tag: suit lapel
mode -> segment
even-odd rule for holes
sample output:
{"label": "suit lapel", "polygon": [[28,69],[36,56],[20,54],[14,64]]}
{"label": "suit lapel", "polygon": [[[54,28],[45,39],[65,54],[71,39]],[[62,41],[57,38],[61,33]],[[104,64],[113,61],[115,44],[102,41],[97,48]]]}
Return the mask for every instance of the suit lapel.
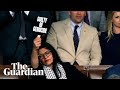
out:
{"label": "suit lapel", "polygon": [[76,55],[77,56],[81,50],[81,47],[85,39],[87,30],[85,23],[83,21],[83,23],[80,35],[79,42]]}
{"label": "suit lapel", "polygon": [[73,38],[72,34],[73,36],[70,24],[70,20],[68,18],[65,22],[65,24],[64,29],[67,36],[68,42],[69,47],[70,45],[70,49],[72,46],[72,49],[71,54],[73,51],[73,55],[75,55],[75,51],[74,46]]}

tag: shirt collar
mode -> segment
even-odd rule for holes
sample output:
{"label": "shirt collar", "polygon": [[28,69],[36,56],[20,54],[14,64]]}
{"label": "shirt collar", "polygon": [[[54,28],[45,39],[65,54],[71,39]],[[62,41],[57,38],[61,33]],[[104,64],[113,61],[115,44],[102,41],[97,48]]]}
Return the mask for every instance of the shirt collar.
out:
{"label": "shirt collar", "polygon": [[[70,23],[73,28],[75,25],[76,25],[70,18]],[[82,22],[78,23],[80,24],[76,24],[80,27],[82,27]]]}

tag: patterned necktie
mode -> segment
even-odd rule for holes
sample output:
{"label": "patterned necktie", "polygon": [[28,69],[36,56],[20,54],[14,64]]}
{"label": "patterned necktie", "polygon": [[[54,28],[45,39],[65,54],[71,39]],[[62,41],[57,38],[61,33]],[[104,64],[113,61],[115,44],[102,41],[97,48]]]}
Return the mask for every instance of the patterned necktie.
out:
{"label": "patterned necktie", "polygon": [[75,24],[74,30],[74,34],[73,38],[75,49],[75,51],[77,51],[78,43],[79,43],[79,39],[77,31],[77,28],[80,26],[76,25]]}
{"label": "patterned necktie", "polygon": [[90,24],[88,16],[88,13],[86,11],[86,16],[85,16],[84,20],[89,26]]}
{"label": "patterned necktie", "polygon": [[20,15],[21,25],[20,34],[24,39],[25,36],[25,23],[23,15],[23,12],[21,10]]}

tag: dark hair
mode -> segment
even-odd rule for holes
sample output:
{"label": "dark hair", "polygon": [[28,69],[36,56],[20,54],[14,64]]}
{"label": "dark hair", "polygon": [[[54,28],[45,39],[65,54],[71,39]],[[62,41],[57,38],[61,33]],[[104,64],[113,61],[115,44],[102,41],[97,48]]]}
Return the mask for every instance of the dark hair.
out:
{"label": "dark hair", "polygon": [[40,51],[41,48],[45,48],[49,50],[50,50],[53,56],[53,70],[55,73],[58,79],[58,77],[56,72],[56,68],[59,72],[59,69],[56,67],[57,63],[61,63],[62,65],[62,62],[58,54],[54,48],[53,47],[53,46],[46,42],[44,42],[44,44],[43,42],[39,48]]}

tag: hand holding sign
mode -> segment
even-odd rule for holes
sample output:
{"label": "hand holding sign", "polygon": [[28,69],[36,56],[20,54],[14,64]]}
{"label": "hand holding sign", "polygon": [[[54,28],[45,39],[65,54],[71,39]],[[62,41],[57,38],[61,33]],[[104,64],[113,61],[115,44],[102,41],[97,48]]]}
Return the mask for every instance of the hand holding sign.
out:
{"label": "hand holding sign", "polygon": [[39,49],[39,48],[41,45],[41,36],[39,35],[34,39],[33,44],[33,48],[38,49]]}

